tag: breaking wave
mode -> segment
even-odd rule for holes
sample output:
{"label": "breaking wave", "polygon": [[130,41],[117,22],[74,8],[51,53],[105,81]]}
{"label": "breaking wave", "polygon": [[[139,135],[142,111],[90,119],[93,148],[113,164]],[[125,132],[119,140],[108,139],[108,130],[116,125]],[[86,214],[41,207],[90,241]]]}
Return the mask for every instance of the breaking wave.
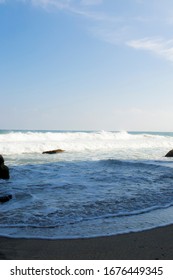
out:
{"label": "breaking wave", "polygon": [[57,149],[60,148],[65,150],[68,152],[79,152],[98,151],[102,152],[111,151],[115,151],[119,149],[137,149],[135,150],[144,149],[150,149],[154,148],[161,149],[166,151],[172,147],[173,147],[173,136],[167,135],[158,135],[143,133],[141,134],[129,133],[125,131],[117,132],[108,132],[104,131],[94,132],[76,132],[46,131],[42,132],[36,131],[11,131],[4,133],[0,132],[0,153],[5,155],[41,153],[45,150]]}

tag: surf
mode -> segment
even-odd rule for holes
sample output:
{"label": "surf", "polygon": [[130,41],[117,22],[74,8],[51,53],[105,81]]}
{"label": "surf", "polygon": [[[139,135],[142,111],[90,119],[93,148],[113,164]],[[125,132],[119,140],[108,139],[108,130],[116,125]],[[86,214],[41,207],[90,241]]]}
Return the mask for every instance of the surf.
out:
{"label": "surf", "polygon": [[1,130],[0,137],[0,154],[7,155],[37,154],[41,153],[47,150],[61,149],[70,152],[92,152],[96,151],[101,152],[113,152],[122,150],[127,151],[133,149],[140,152],[145,149],[161,149],[164,153],[170,149],[170,147],[173,147],[173,135],[159,134],[139,133],[132,133],[124,131],[116,132],[99,131],[93,132],[85,132],[55,131],[8,131],[5,133]]}

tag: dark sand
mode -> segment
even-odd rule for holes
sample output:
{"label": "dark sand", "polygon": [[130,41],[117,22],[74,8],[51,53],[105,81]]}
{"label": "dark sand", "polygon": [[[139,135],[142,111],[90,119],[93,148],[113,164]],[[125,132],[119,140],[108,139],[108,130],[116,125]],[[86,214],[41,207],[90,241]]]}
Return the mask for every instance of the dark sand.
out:
{"label": "dark sand", "polygon": [[114,236],[82,239],[49,240],[37,239],[16,239],[0,237],[0,259],[7,260],[59,260],[158,260],[173,260],[173,225],[162,227],[150,230],[134,233],[123,234]]}

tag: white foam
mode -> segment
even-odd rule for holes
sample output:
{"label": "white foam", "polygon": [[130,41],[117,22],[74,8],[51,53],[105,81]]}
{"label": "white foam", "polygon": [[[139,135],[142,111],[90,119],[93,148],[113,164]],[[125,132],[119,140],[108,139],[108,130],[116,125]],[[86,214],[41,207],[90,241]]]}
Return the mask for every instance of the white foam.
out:
{"label": "white foam", "polygon": [[99,132],[12,132],[4,134],[0,134],[0,154],[12,155],[17,154],[24,154],[41,153],[46,150],[56,149],[60,148],[70,152],[86,152],[98,151],[103,152],[110,151],[114,152],[118,150],[127,150],[134,149],[138,151],[143,149],[160,149],[164,152],[170,150],[173,146],[173,137],[167,136],[163,136],[147,134],[131,134],[125,131],[119,132],[111,132],[101,131]]}

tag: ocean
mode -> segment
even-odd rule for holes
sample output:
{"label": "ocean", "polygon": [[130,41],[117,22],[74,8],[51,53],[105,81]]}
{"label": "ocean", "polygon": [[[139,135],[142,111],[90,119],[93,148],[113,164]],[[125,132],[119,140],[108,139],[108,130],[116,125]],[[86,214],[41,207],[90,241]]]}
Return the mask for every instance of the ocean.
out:
{"label": "ocean", "polygon": [[[10,180],[0,180],[0,196],[12,193],[13,199],[5,203],[0,203],[0,235],[13,237],[58,239],[65,238],[81,238],[99,236],[105,236],[128,232],[140,231],[173,223],[173,159],[164,157],[166,153],[173,148],[173,133],[112,131],[40,131],[0,130],[0,154],[5,158],[5,164],[10,168]],[[57,154],[42,154],[42,152],[62,148],[65,152]]]}

